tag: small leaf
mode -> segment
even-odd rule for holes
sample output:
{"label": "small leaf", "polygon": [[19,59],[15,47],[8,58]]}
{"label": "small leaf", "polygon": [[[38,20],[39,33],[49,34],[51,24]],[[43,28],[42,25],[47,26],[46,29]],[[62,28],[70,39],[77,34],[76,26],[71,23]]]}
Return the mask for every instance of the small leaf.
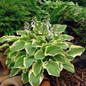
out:
{"label": "small leaf", "polygon": [[45,55],[49,55],[54,56],[60,53],[61,52],[63,51],[60,49],[61,48],[55,45],[49,45],[51,46],[47,46],[45,50]]}
{"label": "small leaf", "polygon": [[63,64],[63,68],[67,69],[69,71],[74,73],[74,68],[73,64],[69,63],[71,62],[67,62]]}
{"label": "small leaf", "polygon": [[14,67],[15,61],[14,63],[14,59],[13,57],[9,63],[8,67],[11,69]]}
{"label": "small leaf", "polygon": [[43,42],[41,43],[46,43],[47,42],[45,38],[45,36],[37,36],[36,38],[37,40]]}
{"label": "small leaf", "polygon": [[40,61],[36,62],[32,65],[33,72],[36,77],[41,71],[42,67],[42,62]]}
{"label": "small leaf", "polygon": [[75,38],[69,35],[63,34],[61,36],[63,40],[68,40],[69,41]]}
{"label": "small leaf", "polygon": [[8,66],[10,69],[14,67],[14,62],[11,62]]}
{"label": "small leaf", "polygon": [[38,41],[34,40],[33,39],[32,46],[33,47],[43,47]]}
{"label": "small leaf", "polygon": [[8,48],[9,46],[9,44],[8,43],[4,43],[1,47],[0,45],[0,49]]}
{"label": "small leaf", "polygon": [[24,49],[25,44],[26,43],[20,40],[17,41],[12,44],[12,46],[10,46],[10,50],[15,51],[19,51],[23,49]]}
{"label": "small leaf", "polygon": [[13,51],[10,51],[7,56],[7,58],[11,59],[11,58],[15,57],[15,56],[17,52]]}
{"label": "small leaf", "polygon": [[54,56],[55,60],[61,63],[64,63],[66,59],[64,54],[56,54],[58,55]]}
{"label": "small leaf", "polygon": [[26,32],[23,30],[20,30],[16,31],[17,35],[26,35]]}
{"label": "small leaf", "polygon": [[50,75],[57,76],[57,78],[60,74],[59,63],[51,60],[51,58],[47,63],[46,61],[45,68],[48,72]]}
{"label": "small leaf", "polygon": [[85,49],[83,47],[74,45],[71,45],[71,47],[69,49],[66,53],[70,56],[74,57],[78,55],[79,57]]}
{"label": "small leaf", "polygon": [[5,35],[7,36],[2,36],[0,39],[1,44],[2,43],[6,41],[16,40],[20,37],[16,36],[9,36]]}
{"label": "small leaf", "polygon": [[24,57],[19,57],[15,63],[14,68],[24,68],[23,61],[24,63]]}
{"label": "small leaf", "polygon": [[66,55],[66,58],[71,61],[71,60],[75,59],[73,58],[75,57]]}
{"label": "small leaf", "polygon": [[36,49],[37,48],[31,47],[33,46],[29,43],[26,43],[25,45],[25,49],[28,54],[30,55],[34,54],[34,53]]}
{"label": "small leaf", "polygon": [[15,61],[19,58],[23,56],[24,57],[25,56],[26,58],[26,52],[24,51],[20,51],[22,52],[18,52],[15,57],[15,59],[14,57]]}
{"label": "small leaf", "polygon": [[16,75],[22,70],[18,68],[14,68],[12,69],[11,70],[11,77]]}
{"label": "small leaf", "polygon": [[22,35],[20,39],[22,41],[29,42],[30,38],[28,35]]}
{"label": "small leaf", "polygon": [[43,79],[43,70],[41,70],[41,71],[36,77],[34,74],[32,71],[33,70],[30,70],[29,75],[29,81],[31,85],[32,86],[39,86]]}
{"label": "small leaf", "polygon": [[5,50],[4,54],[9,54],[11,52],[10,48],[9,48]]}
{"label": "small leaf", "polygon": [[6,61],[6,65],[9,65],[11,61],[12,60],[7,58]]}
{"label": "small leaf", "polygon": [[35,60],[33,56],[29,56],[29,57],[24,58],[24,66],[28,68],[30,67]]}
{"label": "small leaf", "polygon": [[57,25],[58,32],[60,33],[64,32],[65,28],[66,30],[67,25]]}
{"label": "small leaf", "polygon": [[69,47],[67,43],[65,42],[61,42],[57,43],[58,46],[64,49],[67,49]]}
{"label": "small leaf", "polygon": [[35,56],[34,54],[35,59],[44,59],[45,57],[45,56],[42,50],[38,50],[35,54]]}
{"label": "small leaf", "polygon": [[26,72],[27,73],[22,73],[22,80],[25,85],[29,80],[28,77],[28,73]]}

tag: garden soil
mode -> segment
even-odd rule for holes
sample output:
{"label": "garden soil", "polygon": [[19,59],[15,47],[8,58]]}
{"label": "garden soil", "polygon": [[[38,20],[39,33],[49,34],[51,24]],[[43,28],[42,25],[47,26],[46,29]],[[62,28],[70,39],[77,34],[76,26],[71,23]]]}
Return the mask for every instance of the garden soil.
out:
{"label": "garden soil", "polygon": [[75,67],[75,73],[72,73],[64,69],[61,71],[60,77],[57,77],[49,76],[51,84],[51,86],[86,86],[86,67]]}

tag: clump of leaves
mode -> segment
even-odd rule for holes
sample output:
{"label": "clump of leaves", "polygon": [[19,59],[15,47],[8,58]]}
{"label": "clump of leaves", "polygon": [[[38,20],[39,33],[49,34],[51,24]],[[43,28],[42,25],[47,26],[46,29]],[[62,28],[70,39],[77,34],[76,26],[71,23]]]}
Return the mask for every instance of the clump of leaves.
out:
{"label": "clump of leaves", "polygon": [[[30,22],[32,17],[32,15],[33,17],[35,13],[34,12],[33,8],[32,7],[31,0],[27,1],[28,0],[0,0],[0,32],[2,32],[6,35],[10,34],[8,35],[10,35],[15,33],[17,29],[18,30],[24,29],[24,22],[26,21]],[[36,4],[36,0],[34,1]]]}
{"label": "clump of leaves", "polygon": [[[0,45],[0,49],[7,48],[4,54],[7,54],[7,58],[6,63],[11,70],[11,77],[16,75],[20,73],[21,73],[22,77],[21,77],[23,82],[25,83],[30,82],[31,85],[34,86],[39,86],[41,82],[42,82],[44,69],[46,69],[49,74],[55,76],[60,76],[60,73],[63,68],[64,68],[71,72],[74,72],[74,65],[69,62],[74,59],[76,55],[81,55],[81,54],[84,50],[84,48],[80,46],[77,46],[69,42],[67,42],[74,38],[73,37],[63,33],[65,30],[67,26],[66,25],[62,25],[58,24],[52,25],[49,23],[49,16],[47,16],[42,22],[40,21],[36,21],[38,20],[34,17],[32,20],[31,26],[30,27],[28,22],[25,22],[25,30],[21,30],[17,31],[17,34],[21,36],[4,36],[0,38],[0,42],[3,43],[4,43],[1,47]],[[9,44],[10,42],[14,42],[13,43],[10,47]]]}

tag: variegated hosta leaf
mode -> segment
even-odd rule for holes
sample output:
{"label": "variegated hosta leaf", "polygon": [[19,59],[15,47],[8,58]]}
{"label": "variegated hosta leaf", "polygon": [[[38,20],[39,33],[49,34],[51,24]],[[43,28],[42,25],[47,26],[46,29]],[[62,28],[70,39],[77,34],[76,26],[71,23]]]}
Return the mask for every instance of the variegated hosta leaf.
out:
{"label": "variegated hosta leaf", "polygon": [[15,63],[14,58],[12,59],[11,60],[8,66],[10,69],[13,68]]}
{"label": "variegated hosta leaf", "polygon": [[49,45],[51,46],[47,46],[45,50],[45,55],[48,56],[46,55],[54,56],[60,53],[61,52],[62,52],[61,48],[55,45]]}
{"label": "variegated hosta leaf", "polygon": [[75,45],[74,44],[70,42],[66,42],[69,46],[70,47],[71,45]]}
{"label": "variegated hosta leaf", "polygon": [[33,47],[42,47],[44,46],[37,41],[33,39],[32,46]]}
{"label": "variegated hosta leaf", "polygon": [[15,51],[19,51],[23,49],[24,49],[25,44],[26,43],[20,40],[17,41],[12,44],[12,46],[10,46],[10,50]]}
{"label": "variegated hosta leaf", "polygon": [[71,72],[74,72],[74,68],[73,64],[71,64],[68,60],[67,62],[63,64],[63,68],[64,68]]}
{"label": "variegated hosta leaf", "polygon": [[30,37],[27,35],[22,35],[20,39],[21,40],[27,42],[29,42],[30,41]]}
{"label": "variegated hosta leaf", "polygon": [[32,86],[39,86],[43,79],[43,70],[41,70],[41,71],[36,77],[34,74],[32,71],[33,70],[30,70],[29,75],[29,81],[31,85]]}
{"label": "variegated hosta leaf", "polygon": [[40,61],[36,62],[32,65],[33,72],[36,77],[41,71],[42,67],[42,62]]}
{"label": "variegated hosta leaf", "polygon": [[6,41],[6,38],[9,36],[2,36],[0,39],[1,44],[2,43]]}
{"label": "variegated hosta leaf", "polygon": [[37,51],[34,56],[36,60],[37,59],[44,59],[45,57],[45,56],[42,50],[41,49]]}
{"label": "variegated hosta leaf", "polygon": [[11,61],[12,60],[7,58],[6,61],[6,65],[9,65]]}
{"label": "variegated hosta leaf", "polygon": [[19,57],[16,61],[14,67],[15,68],[22,68],[20,69],[24,68],[23,61],[24,63],[24,58],[27,58],[25,57],[21,56],[23,57]]}
{"label": "variegated hosta leaf", "polygon": [[10,51],[7,56],[7,58],[11,59],[12,58],[18,53],[14,51]]}
{"label": "variegated hosta leaf", "polygon": [[83,47],[74,45],[71,45],[71,46],[67,52],[66,51],[67,55],[68,55],[73,57],[81,55],[82,53],[85,49]]}
{"label": "variegated hosta leaf", "polygon": [[9,47],[9,44],[8,43],[4,43],[1,47],[0,45],[0,49],[7,48]]}
{"label": "variegated hosta leaf", "polygon": [[36,49],[37,48],[32,47],[32,44],[28,43],[25,44],[25,49],[28,54],[30,55],[34,54],[34,53]]}
{"label": "variegated hosta leaf", "polygon": [[62,63],[63,63],[67,60],[66,59],[64,54],[56,54],[58,55],[54,56],[54,58],[57,62]]}
{"label": "variegated hosta leaf", "polygon": [[44,66],[46,70],[47,70],[50,75],[57,76],[57,78],[60,74],[59,63],[51,60],[51,59],[47,62],[46,63]]}
{"label": "variegated hosta leaf", "polygon": [[75,38],[69,35],[63,34],[62,33],[61,38],[64,40],[68,40],[69,41]]}
{"label": "variegated hosta leaf", "polygon": [[28,76],[28,72],[24,73],[22,73],[22,80],[24,84],[28,82],[29,81]]}
{"label": "variegated hosta leaf", "polygon": [[15,57],[15,61],[20,57],[24,56],[23,57],[25,56],[26,58],[26,52],[24,51],[20,51],[22,52],[17,52],[17,53]]}
{"label": "variegated hosta leaf", "polygon": [[69,47],[67,43],[65,42],[61,42],[57,43],[58,46],[64,49],[67,49]]}
{"label": "variegated hosta leaf", "polygon": [[41,43],[46,43],[47,42],[45,38],[45,36],[37,36],[36,38],[37,40],[43,42]]}
{"label": "variegated hosta leaf", "polygon": [[8,35],[4,36],[0,38],[0,42],[2,43],[6,41],[10,41],[11,43],[11,40],[14,41],[18,39],[20,37],[16,36],[6,36]]}
{"label": "variegated hosta leaf", "polygon": [[60,24],[57,25],[58,33],[60,33],[64,32],[65,28],[66,30],[67,25],[58,25]]}
{"label": "variegated hosta leaf", "polygon": [[15,62],[11,62],[8,66],[10,69],[14,67]]}
{"label": "variegated hosta leaf", "polygon": [[12,69],[11,70],[11,75],[10,73],[11,77],[16,75],[22,70],[18,68],[14,68]]}
{"label": "variegated hosta leaf", "polygon": [[24,59],[24,66],[27,68],[29,68],[35,60],[33,56],[29,56],[25,58]]}
{"label": "variegated hosta leaf", "polygon": [[71,60],[75,59],[73,58],[75,57],[66,55],[66,58],[71,61]]}
{"label": "variegated hosta leaf", "polygon": [[4,53],[4,54],[8,54],[7,55],[11,52],[10,48],[7,48]]}
{"label": "variegated hosta leaf", "polygon": [[26,35],[26,32],[23,30],[20,30],[16,31],[17,35]]}

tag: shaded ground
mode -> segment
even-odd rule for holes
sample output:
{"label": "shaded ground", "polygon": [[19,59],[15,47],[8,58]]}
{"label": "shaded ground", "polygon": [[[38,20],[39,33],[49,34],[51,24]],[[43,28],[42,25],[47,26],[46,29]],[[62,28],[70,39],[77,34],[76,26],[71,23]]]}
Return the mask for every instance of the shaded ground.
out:
{"label": "shaded ground", "polygon": [[63,69],[60,75],[60,77],[57,77],[49,76],[51,84],[51,86],[86,86],[86,67],[75,67],[75,73],[72,73],[64,69],[64,71]]}

